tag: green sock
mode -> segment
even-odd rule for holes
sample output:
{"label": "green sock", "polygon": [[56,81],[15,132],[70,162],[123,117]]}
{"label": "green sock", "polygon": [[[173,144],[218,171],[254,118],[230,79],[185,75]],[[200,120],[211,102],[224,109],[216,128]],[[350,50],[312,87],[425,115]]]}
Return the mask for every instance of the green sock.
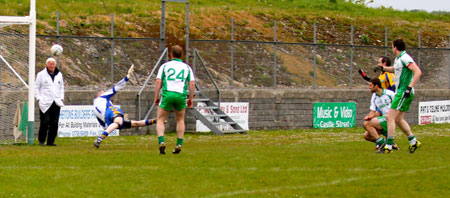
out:
{"label": "green sock", "polygon": [[389,136],[386,142],[387,145],[393,145],[394,141],[394,137],[390,136],[390,138]]}
{"label": "green sock", "polygon": [[414,139],[416,137],[414,135],[410,135],[409,137],[408,135],[408,140],[410,141]]}
{"label": "green sock", "polygon": [[182,145],[183,143],[183,138],[177,138],[176,146],[177,145]]}
{"label": "green sock", "polygon": [[384,138],[383,137],[379,137],[376,141],[376,144],[379,145],[383,144],[384,142]]}
{"label": "green sock", "polygon": [[162,144],[160,143],[165,142],[164,137],[165,136],[159,136],[158,139],[158,144]]}

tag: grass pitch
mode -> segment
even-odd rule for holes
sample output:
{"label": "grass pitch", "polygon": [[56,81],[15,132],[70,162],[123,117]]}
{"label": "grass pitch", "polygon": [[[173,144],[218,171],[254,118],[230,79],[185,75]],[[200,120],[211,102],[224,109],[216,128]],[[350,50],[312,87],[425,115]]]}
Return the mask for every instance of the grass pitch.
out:
{"label": "grass pitch", "polygon": [[[450,182],[450,124],[413,126],[416,137],[424,144],[414,155],[407,152],[408,143],[403,134],[398,133],[396,138],[401,150],[388,155],[374,154],[374,144],[362,140],[362,128],[316,130],[316,129],[273,131],[252,131],[247,135],[230,135],[220,136],[196,134],[187,134],[182,153],[176,156],[169,152],[165,155],[158,155],[157,136],[108,137],[97,151],[92,145],[95,138],[57,138],[58,147],[22,146],[0,146],[0,197],[445,197],[450,194],[448,186]],[[175,134],[170,134],[165,137],[170,152],[175,142]]]}

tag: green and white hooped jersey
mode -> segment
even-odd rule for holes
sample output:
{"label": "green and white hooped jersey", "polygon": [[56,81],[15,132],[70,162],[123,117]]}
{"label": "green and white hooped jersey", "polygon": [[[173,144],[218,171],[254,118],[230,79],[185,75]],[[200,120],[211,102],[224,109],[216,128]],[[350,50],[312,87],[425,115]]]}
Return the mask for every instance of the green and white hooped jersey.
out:
{"label": "green and white hooped jersey", "polygon": [[172,59],[172,60],[164,64],[160,67],[158,71],[157,78],[162,80],[162,91],[168,91],[186,94],[187,96],[188,82],[195,81],[194,75],[192,70],[190,66],[184,63],[179,59]]}
{"label": "green and white hooped jersey", "polygon": [[399,56],[395,59],[394,64],[395,76],[396,92],[404,92],[407,88],[411,81],[413,76],[413,72],[407,67],[412,63],[414,63],[414,61],[409,54],[406,53],[406,51],[402,51]]}
{"label": "green and white hooped jersey", "polygon": [[391,106],[391,104],[394,98],[395,94],[393,91],[385,89],[383,89],[383,91],[381,95],[378,95],[375,93],[374,92],[371,99],[370,110],[374,111],[378,111],[381,115],[387,115],[387,113]]}

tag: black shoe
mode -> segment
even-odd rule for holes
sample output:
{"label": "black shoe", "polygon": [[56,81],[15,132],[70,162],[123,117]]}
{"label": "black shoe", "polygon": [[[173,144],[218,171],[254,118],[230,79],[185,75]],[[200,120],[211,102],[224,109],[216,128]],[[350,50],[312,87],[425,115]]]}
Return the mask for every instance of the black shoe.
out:
{"label": "black shoe", "polygon": [[392,144],[392,149],[395,150],[400,150],[399,146],[395,143],[395,140],[393,146]]}
{"label": "black shoe", "polygon": [[95,146],[93,147],[96,147],[98,149],[100,145],[100,143],[103,141],[101,139],[97,138],[93,145]]}
{"label": "black shoe", "polygon": [[181,145],[177,145],[174,149],[172,153],[175,154],[179,154],[181,151]]}
{"label": "black shoe", "polygon": [[380,149],[375,152],[378,154],[389,154],[393,152],[393,151],[392,149],[388,149],[388,148],[384,143],[381,148],[380,146]]}
{"label": "black shoe", "polygon": [[39,142],[39,146],[45,146],[45,143],[43,142]]}
{"label": "black shoe", "polygon": [[47,144],[47,146],[57,146],[57,145],[53,143],[51,144]]}
{"label": "black shoe", "polygon": [[160,155],[161,154],[165,154],[165,144],[164,143],[160,143],[159,148]]}
{"label": "black shoe", "polygon": [[410,153],[414,153],[417,149],[421,147],[421,141],[420,143],[417,139],[416,142],[414,145],[410,145],[409,147],[409,151]]}

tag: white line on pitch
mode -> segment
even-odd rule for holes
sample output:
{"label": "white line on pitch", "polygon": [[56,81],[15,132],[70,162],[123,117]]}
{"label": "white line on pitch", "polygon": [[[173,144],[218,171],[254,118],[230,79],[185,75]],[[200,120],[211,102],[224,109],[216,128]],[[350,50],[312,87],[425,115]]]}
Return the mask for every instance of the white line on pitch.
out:
{"label": "white line on pitch", "polygon": [[[360,180],[373,179],[381,177],[379,176],[369,176],[367,177],[358,177],[343,179],[336,180],[329,182],[322,182],[314,184],[309,185],[291,186],[284,186],[272,188],[263,189],[255,190],[243,190],[231,192],[215,194],[216,195],[206,196],[207,197],[213,198],[220,197],[226,197],[244,194],[263,193],[278,191],[280,191],[283,189],[290,190],[303,189],[317,187],[332,185]],[[418,169],[406,171],[400,173],[387,175],[383,177],[393,177],[408,174],[413,174],[420,171],[430,171],[439,169],[443,169],[448,167],[450,166],[443,166],[439,167],[433,167],[425,169]]]}

